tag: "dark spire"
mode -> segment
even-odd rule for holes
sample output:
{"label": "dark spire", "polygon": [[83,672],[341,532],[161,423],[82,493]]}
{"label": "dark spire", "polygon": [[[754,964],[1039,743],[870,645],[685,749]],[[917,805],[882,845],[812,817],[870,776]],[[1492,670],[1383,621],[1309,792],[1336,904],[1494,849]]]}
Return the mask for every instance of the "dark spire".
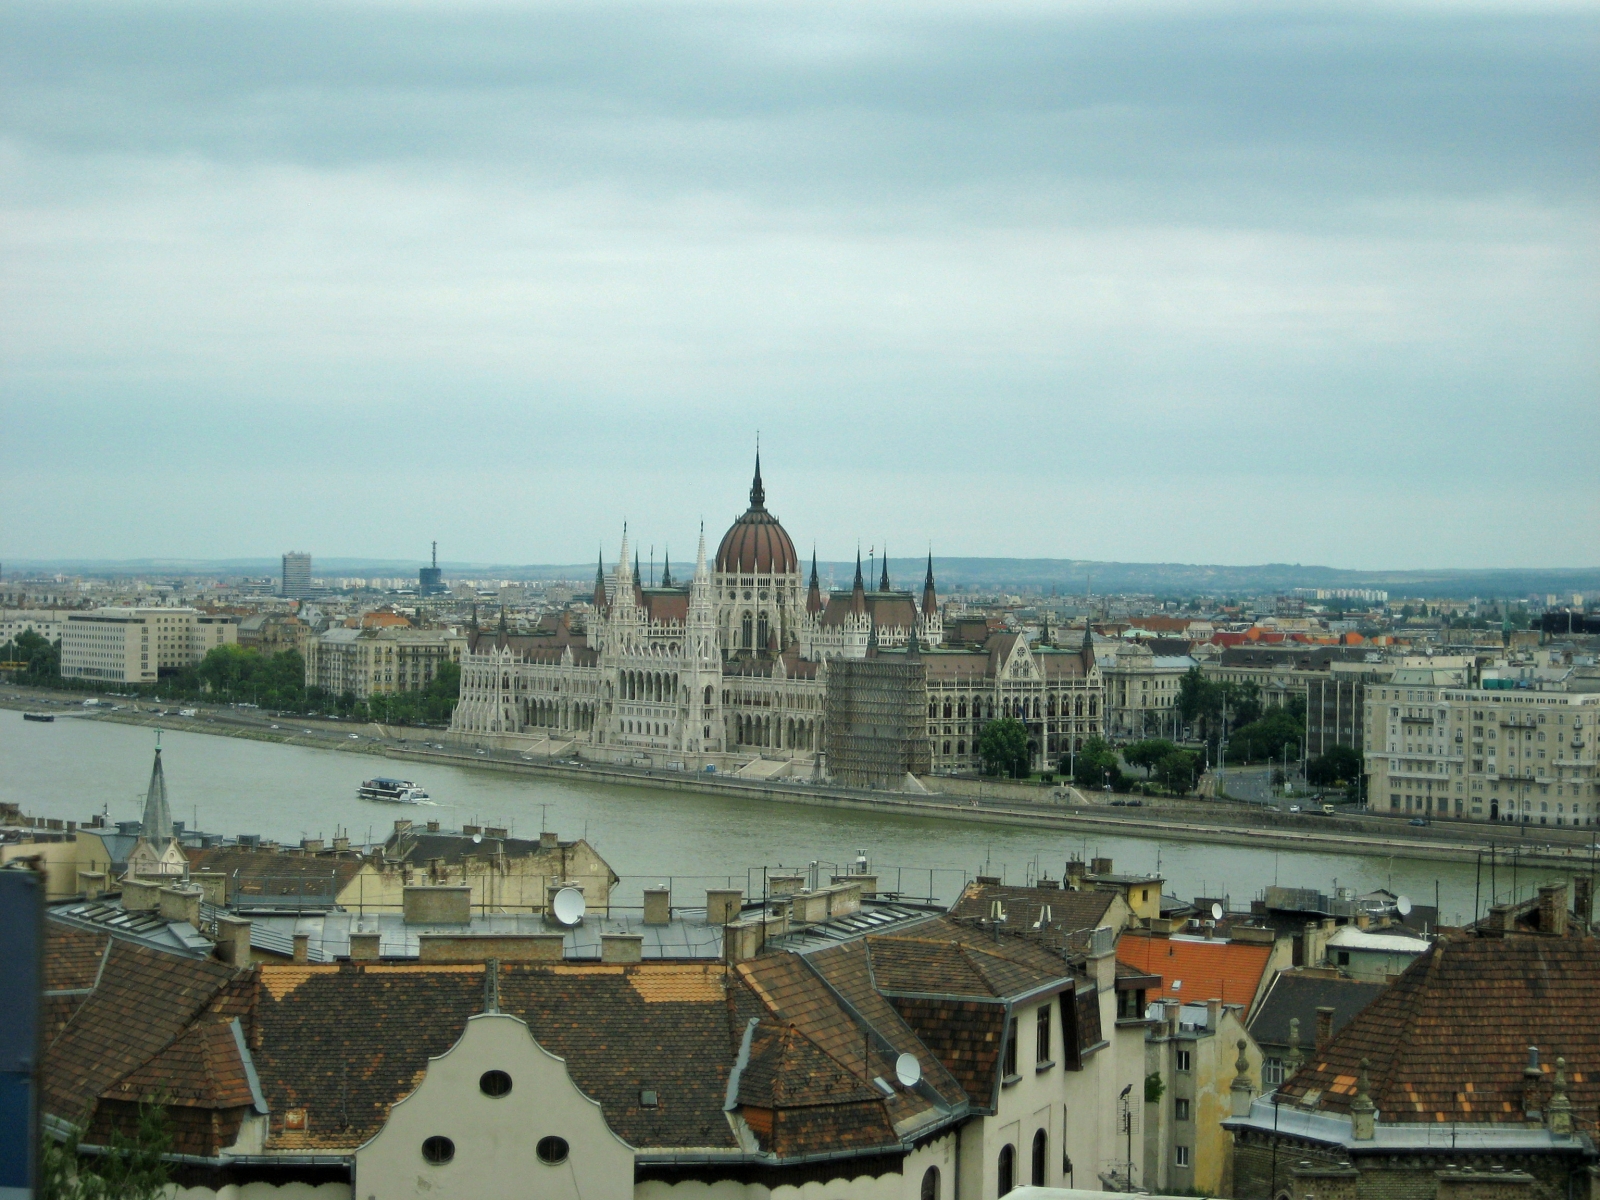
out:
{"label": "dark spire", "polygon": [[888,560],[887,549],[886,546],[883,561],[881,575],[879,583],[879,591],[887,593],[891,590],[891,586],[887,566]]}
{"label": "dark spire", "polygon": [[472,606],[471,615],[471,629],[476,633],[480,628],[479,623],[478,606],[475,601]]}
{"label": "dark spire", "polygon": [[636,589],[642,587],[642,579],[640,569],[640,561],[638,553],[636,548],[635,553],[635,562],[633,570],[633,582]]}
{"label": "dark spire", "polygon": [[750,492],[750,508],[759,510],[764,508],[764,488],[761,474],[758,439],[755,461],[755,467],[753,480]]}
{"label": "dark spire", "polygon": [[508,632],[507,615],[505,605],[501,603],[498,624],[498,633],[503,642]]}
{"label": "dark spire", "polygon": [[820,584],[817,566],[816,551],[814,545],[812,567],[807,596],[806,607],[808,613],[814,614],[822,611],[824,607],[820,592]]}
{"label": "dark spire", "polygon": [[159,745],[156,750],[147,794],[141,831],[144,837],[153,844],[169,842],[173,836],[173,825],[161,757],[161,750]]}
{"label": "dark spire", "polygon": [[664,588],[672,587],[673,585],[670,573],[670,557],[668,549],[664,548],[664,553],[662,574],[660,586]]}
{"label": "dark spire", "polygon": [[865,599],[864,582],[861,567],[859,545],[858,546],[855,573],[852,587],[851,606],[852,613],[858,615],[865,612]]}
{"label": "dark spire", "polygon": [[607,601],[602,550],[598,558],[593,599],[594,606],[597,610],[605,608]]}
{"label": "dark spire", "polygon": [[1083,653],[1093,655],[1093,639],[1092,622],[1086,615],[1085,631],[1081,649]]}
{"label": "dark spire", "polygon": [[937,598],[934,579],[931,547],[928,556],[922,601],[922,615],[926,617],[937,610]]}
{"label": "dark spire", "polygon": [[864,591],[864,583],[861,568],[859,545],[858,547],[853,585],[853,590]]}

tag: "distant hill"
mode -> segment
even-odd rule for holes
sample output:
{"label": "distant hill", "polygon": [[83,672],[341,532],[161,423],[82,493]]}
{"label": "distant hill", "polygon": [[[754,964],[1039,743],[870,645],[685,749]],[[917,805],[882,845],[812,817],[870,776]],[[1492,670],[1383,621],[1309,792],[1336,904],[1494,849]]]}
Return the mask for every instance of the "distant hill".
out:
{"label": "distant hill", "polygon": [[[934,558],[934,570],[941,595],[964,589],[1082,595],[1089,586],[1095,594],[1146,593],[1167,597],[1200,595],[1249,596],[1284,593],[1296,588],[1365,588],[1386,590],[1393,596],[1514,598],[1600,591],[1600,567],[1539,569],[1400,571],[1360,571],[1296,564],[1233,566],[1168,563],[1126,563],[1058,559]],[[156,560],[9,560],[4,563],[5,579],[56,573],[107,578],[123,576],[276,576],[281,564],[278,559]],[[494,578],[517,580],[593,580],[594,564],[532,565],[441,562],[445,577]],[[318,557],[313,562],[317,576],[415,576],[419,561]],[[926,559],[890,559],[891,582],[898,588],[920,589]],[[848,586],[854,572],[854,562],[820,562],[824,585]],[[679,579],[692,569],[692,560],[674,564]],[[863,562],[864,575],[882,566]]]}

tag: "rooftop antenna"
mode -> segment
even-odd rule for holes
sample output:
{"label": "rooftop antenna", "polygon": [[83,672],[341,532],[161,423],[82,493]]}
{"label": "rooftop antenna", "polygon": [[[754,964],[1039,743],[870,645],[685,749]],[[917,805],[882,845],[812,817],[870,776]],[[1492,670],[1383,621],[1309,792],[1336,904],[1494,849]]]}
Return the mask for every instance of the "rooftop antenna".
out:
{"label": "rooftop antenna", "polygon": [[437,542],[435,539],[432,543],[431,564],[433,568],[437,569]]}

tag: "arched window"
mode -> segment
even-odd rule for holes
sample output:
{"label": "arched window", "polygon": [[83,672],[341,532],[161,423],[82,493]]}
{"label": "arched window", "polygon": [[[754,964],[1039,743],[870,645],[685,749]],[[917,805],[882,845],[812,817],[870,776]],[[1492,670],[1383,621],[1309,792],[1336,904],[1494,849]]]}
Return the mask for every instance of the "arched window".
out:
{"label": "arched window", "polygon": [[957,741],[957,756],[963,756],[966,754],[966,744],[964,740]]}
{"label": "arched window", "polygon": [[943,708],[943,716],[946,720],[952,718],[952,706],[950,701],[948,698],[944,701]]}
{"label": "arched window", "polygon": [[998,1178],[997,1195],[1004,1196],[1010,1193],[1015,1187],[1015,1149],[1011,1144],[1006,1144],[1000,1149],[998,1161]]}
{"label": "arched window", "polygon": [[920,1190],[920,1200],[941,1200],[940,1185],[940,1174],[937,1167],[930,1166],[925,1172],[922,1179]]}
{"label": "arched window", "polygon": [[967,714],[967,703],[964,697],[959,702],[957,716],[960,720],[966,718]]}
{"label": "arched window", "polygon": [[758,647],[765,650],[768,646],[770,630],[768,616],[764,611],[758,618]]}
{"label": "arched window", "polygon": [[706,685],[704,692],[704,704],[709,707],[713,702],[713,689],[712,685]]}
{"label": "arched window", "polygon": [[741,644],[743,649],[751,649],[753,640],[753,615],[747,611],[742,617],[741,624],[742,639]]}
{"label": "arched window", "polygon": [[1047,1146],[1048,1140],[1045,1130],[1040,1129],[1035,1132],[1032,1145],[1031,1180],[1032,1185],[1038,1187],[1046,1187],[1047,1159]]}

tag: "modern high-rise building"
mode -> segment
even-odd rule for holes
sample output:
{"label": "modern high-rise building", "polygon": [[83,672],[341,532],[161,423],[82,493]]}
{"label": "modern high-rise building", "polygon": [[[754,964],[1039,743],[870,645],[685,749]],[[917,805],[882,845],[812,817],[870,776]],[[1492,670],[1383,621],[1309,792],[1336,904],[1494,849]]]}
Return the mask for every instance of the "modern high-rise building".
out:
{"label": "modern high-rise building", "polygon": [[432,542],[432,555],[431,566],[419,569],[419,594],[424,595],[436,595],[444,592],[441,569],[437,566],[437,542]]}
{"label": "modern high-rise building", "polygon": [[309,595],[311,587],[311,554],[301,552],[287,552],[282,557],[282,576],[281,595],[290,598],[303,598]]}

